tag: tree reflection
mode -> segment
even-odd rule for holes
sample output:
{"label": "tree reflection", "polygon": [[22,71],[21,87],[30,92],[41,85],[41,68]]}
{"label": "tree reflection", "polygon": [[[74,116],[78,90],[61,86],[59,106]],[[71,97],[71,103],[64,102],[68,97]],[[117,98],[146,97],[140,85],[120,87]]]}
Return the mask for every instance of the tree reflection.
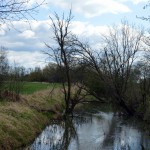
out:
{"label": "tree reflection", "polygon": [[113,115],[113,113],[105,113],[101,112],[96,114],[90,115],[89,113],[80,115],[78,114],[73,117],[73,119],[69,117],[65,120],[61,121],[55,121],[42,132],[42,133],[35,141],[29,149],[30,150],[89,150],[94,149],[92,150],[99,149],[104,150],[108,149],[119,150],[123,149],[128,150],[135,150],[148,149],[150,146],[149,142],[150,140],[145,135],[143,131],[143,133],[135,127],[133,123],[131,121],[131,125],[127,120]]}
{"label": "tree reflection", "polygon": [[[59,122],[55,122],[51,125],[46,128],[39,137],[38,137],[30,148],[26,148],[29,150],[67,150],[72,140],[74,140],[76,143],[76,145],[79,145],[78,136],[76,130],[77,126],[87,122],[87,121],[91,121],[91,118],[80,117],[78,116],[73,119],[69,117],[63,121]],[[76,149],[78,150],[78,148]]]}
{"label": "tree reflection", "polygon": [[64,123],[64,130],[65,128],[64,133],[62,138],[61,149],[62,150],[67,150],[72,139],[76,140],[78,144],[78,138],[76,130],[73,123],[73,120],[69,118],[68,117]]}

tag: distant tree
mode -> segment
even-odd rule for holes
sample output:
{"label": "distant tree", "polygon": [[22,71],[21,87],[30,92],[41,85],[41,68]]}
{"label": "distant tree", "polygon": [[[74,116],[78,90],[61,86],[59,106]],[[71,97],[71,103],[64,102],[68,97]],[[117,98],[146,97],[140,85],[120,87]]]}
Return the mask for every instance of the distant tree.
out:
{"label": "distant tree", "polygon": [[10,67],[7,81],[7,92],[8,92],[6,96],[6,99],[13,101],[19,101],[20,99],[20,94],[24,84],[23,78],[25,74],[25,68],[21,67],[19,67],[15,64],[13,64],[15,65]]}
{"label": "distant tree", "polygon": [[41,69],[42,68],[36,67],[35,68],[35,69],[31,71],[28,77],[28,80],[32,82],[36,82],[34,81],[39,82],[45,81],[44,80],[43,73]]}
{"label": "distant tree", "polygon": [[49,63],[48,65],[43,68],[43,77],[46,82],[55,83],[61,83],[61,72],[57,65],[53,63]]}
{"label": "distant tree", "polygon": [[143,113],[140,115],[143,115],[146,110],[147,112],[148,107],[149,107],[150,91],[150,52],[149,48],[150,44],[150,39],[148,35],[149,34],[145,34],[148,36],[145,36],[143,42],[144,40],[145,48],[142,54],[143,54],[143,56],[140,61],[139,60],[136,66],[136,70],[137,68],[139,72],[137,78],[138,76],[138,80],[139,90],[140,88],[139,93],[141,98],[140,105],[140,111]]}
{"label": "distant tree", "polygon": [[149,102],[150,92],[150,65],[148,61],[149,60],[144,59],[143,61],[138,62],[137,66],[136,66],[139,70],[140,72],[138,82],[139,82],[140,90],[141,98],[142,96],[141,101],[143,103],[141,103],[146,111],[146,107],[148,100]]}
{"label": "distant tree", "polygon": [[7,53],[7,49],[5,47],[1,47],[0,50],[0,74],[3,75],[7,74],[8,70],[8,64]]}
{"label": "distant tree", "polygon": [[5,47],[1,47],[0,50],[0,90],[2,90],[2,86],[3,87],[5,82],[3,81],[5,81],[8,74],[9,65],[8,64],[7,53],[7,49]]}

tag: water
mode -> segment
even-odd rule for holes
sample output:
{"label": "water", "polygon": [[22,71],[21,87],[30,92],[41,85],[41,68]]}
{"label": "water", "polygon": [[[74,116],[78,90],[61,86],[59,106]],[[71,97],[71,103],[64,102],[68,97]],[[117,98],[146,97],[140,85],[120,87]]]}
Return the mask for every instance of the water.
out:
{"label": "water", "polygon": [[133,121],[129,121],[121,117],[117,116],[114,113],[110,112],[106,112],[98,111],[96,112],[88,113],[84,113],[84,115],[76,114],[74,118],[73,119],[69,118],[65,121],[53,121],[53,123],[45,128],[45,129],[36,139],[32,145],[27,148],[27,149],[34,150],[150,150],[150,139],[148,135],[143,131],[137,128],[137,124]]}

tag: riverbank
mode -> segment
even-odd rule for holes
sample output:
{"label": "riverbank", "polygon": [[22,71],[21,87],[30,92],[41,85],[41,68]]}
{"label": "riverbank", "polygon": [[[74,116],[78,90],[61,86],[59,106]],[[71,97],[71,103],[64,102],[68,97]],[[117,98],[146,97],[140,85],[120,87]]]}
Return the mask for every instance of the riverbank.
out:
{"label": "riverbank", "polygon": [[[20,100],[14,102],[6,100],[0,101],[0,150],[9,150],[16,149],[21,147],[25,147],[34,140],[37,136],[51,121],[53,119],[61,118],[64,110],[63,97],[61,86],[57,85],[59,86],[55,86],[55,90],[52,86],[48,88],[47,87],[47,86],[44,87],[45,89],[31,94],[21,95]],[[88,105],[84,105],[84,109],[82,104],[80,104],[76,109],[76,113],[83,113],[86,111],[85,110],[90,113],[95,113],[96,110],[97,112],[97,106],[102,112],[109,111],[107,112],[112,111],[114,112],[111,105],[106,105],[108,106],[103,105],[102,108],[99,108],[99,105],[93,105],[91,110],[91,104],[89,108]],[[25,89],[24,91],[27,93]],[[36,88],[31,88],[34,89]],[[91,96],[90,99],[92,98]]]}
{"label": "riverbank", "polygon": [[58,93],[60,89],[58,88],[53,92],[53,96],[50,94],[51,90],[45,90],[38,92],[34,93],[31,95],[22,95],[19,101],[15,102],[5,101],[0,101],[0,150],[10,150],[18,148],[26,145],[32,141],[33,141],[36,136],[41,132],[50,121],[53,118],[57,118],[61,112],[62,108],[61,109],[62,105],[60,101],[57,100],[61,100],[61,95],[56,94]]}

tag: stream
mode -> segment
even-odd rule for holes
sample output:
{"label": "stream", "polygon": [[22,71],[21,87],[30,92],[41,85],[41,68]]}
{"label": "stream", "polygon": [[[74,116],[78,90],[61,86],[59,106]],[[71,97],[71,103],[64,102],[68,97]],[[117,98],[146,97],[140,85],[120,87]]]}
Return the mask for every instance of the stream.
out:
{"label": "stream", "polygon": [[65,121],[59,121],[55,120],[48,126],[41,133],[30,146],[25,149],[28,150],[150,150],[150,136],[145,132],[139,128],[136,121],[122,117],[113,112],[105,112],[97,109],[94,111],[89,111],[82,113],[75,113],[74,119],[69,118]]}

